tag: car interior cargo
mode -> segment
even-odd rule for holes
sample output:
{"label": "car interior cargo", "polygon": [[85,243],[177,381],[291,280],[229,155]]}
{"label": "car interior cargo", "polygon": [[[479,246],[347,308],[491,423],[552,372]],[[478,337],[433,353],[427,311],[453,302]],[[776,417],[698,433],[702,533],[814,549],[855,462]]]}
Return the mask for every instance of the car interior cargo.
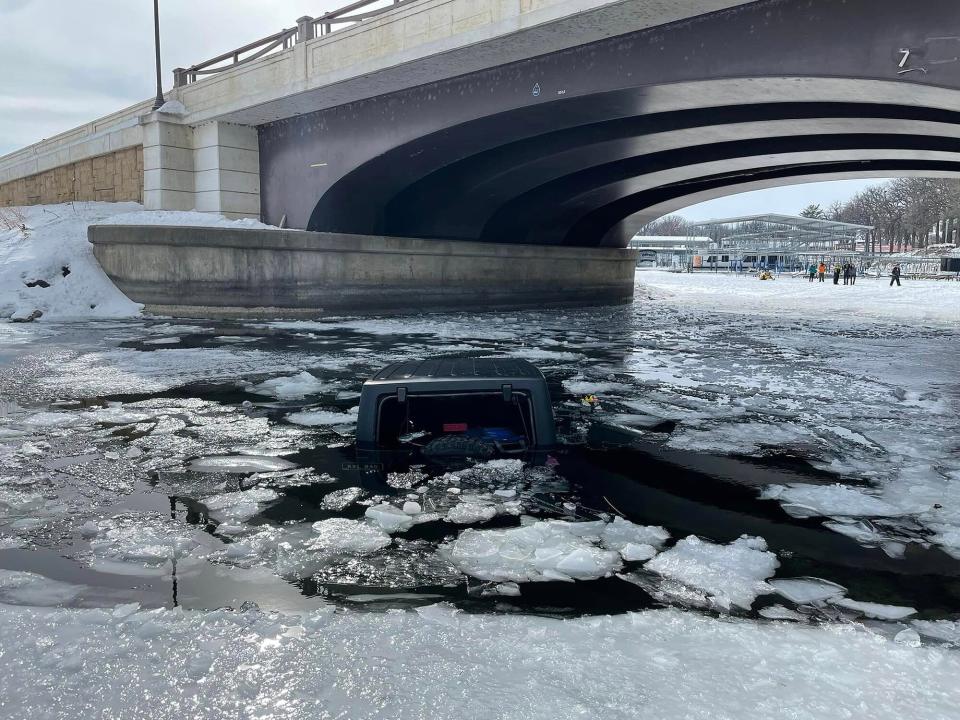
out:
{"label": "car interior cargo", "polygon": [[418,448],[428,457],[458,456],[489,457],[496,455],[511,455],[552,447],[556,442],[554,420],[547,384],[541,372],[527,361],[510,358],[470,358],[446,357],[396,363],[381,370],[363,385],[357,427],[357,446],[365,449],[396,450]]}

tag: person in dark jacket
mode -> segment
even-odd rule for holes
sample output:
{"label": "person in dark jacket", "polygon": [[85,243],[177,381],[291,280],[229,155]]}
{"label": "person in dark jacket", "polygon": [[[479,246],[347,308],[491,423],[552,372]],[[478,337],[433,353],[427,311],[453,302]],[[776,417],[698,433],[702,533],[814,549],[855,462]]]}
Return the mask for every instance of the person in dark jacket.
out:
{"label": "person in dark jacket", "polygon": [[851,262],[849,265],[850,269],[850,285],[854,285],[856,280],[857,274],[857,269],[855,263]]}
{"label": "person in dark jacket", "polygon": [[890,286],[893,286],[894,282],[896,282],[897,286],[901,286],[900,280],[901,270],[899,264],[895,264],[891,272],[891,277]]}
{"label": "person in dark jacket", "polygon": [[838,285],[841,272],[841,267],[839,264],[835,264],[833,270],[833,284]]}
{"label": "person in dark jacket", "polygon": [[850,276],[850,262],[845,262],[842,269],[843,275],[844,285],[848,285]]}

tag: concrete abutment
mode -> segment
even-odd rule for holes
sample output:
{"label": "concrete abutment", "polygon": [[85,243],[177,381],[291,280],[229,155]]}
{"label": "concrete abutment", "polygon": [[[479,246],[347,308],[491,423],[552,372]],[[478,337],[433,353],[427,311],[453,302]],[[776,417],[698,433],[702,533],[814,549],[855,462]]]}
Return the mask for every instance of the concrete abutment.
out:
{"label": "concrete abutment", "polygon": [[109,277],[130,299],[144,304],[148,312],[186,317],[321,316],[328,314],[382,313],[611,304],[630,302],[634,291],[635,252],[631,250],[483,243],[289,231],[228,228],[114,225],[89,227],[89,237],[96,257]]}

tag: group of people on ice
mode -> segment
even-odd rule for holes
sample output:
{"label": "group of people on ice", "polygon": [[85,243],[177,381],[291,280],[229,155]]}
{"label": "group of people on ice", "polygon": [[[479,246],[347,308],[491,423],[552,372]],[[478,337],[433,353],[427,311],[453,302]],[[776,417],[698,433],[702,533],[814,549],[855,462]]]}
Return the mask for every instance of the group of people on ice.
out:
{"label": "group of people on ice", "polygon": [[[856,266],[854,263],[848,261],[842,265],[838,263],[833,266],[833,284],[837,286],[842,275],[844,285],[854,285],[858,274]],[[819,264],[811,263],[808,268],[809,282],[814,282],[818,277],[820,282],[825,282],[827,267],[822,260]],[[895,283],[900,286],[901,269],[899,264],[895,264],[891,271],[891,286]]]}
{"label": "group of people on ice", "polygon": [[[851,285],[855,284],[857,274],[857,269],[854,263],[848,261],[842,265],[838,263],[833,266],[833,284],[838,285],[842,274],[844,285]],[[819,264],[811,263],[808,268],[809,281],[813,283],[816,278],[819,278],[819,282],[825,282],[827,271],[827,266],[822,260]]]}

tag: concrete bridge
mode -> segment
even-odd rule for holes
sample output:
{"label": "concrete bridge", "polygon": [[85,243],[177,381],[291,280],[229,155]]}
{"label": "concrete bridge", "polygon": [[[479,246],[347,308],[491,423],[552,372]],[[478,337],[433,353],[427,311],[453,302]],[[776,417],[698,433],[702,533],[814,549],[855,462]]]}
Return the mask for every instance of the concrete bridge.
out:
{"label": "concrete bridge", "polygon": [[[0,159],[0,202],[57,201],[92,192],[92,199],[130,199],[129,175],[142,163],[142,200],[149,209],[199,209],[342,236],[404,238],[577,247],[587,263],[593,248],[624,248],[635,227],[664,213],[723,194],[812,180],[895,175],[960,176],[960,17],[955,0],[926,0],[907,7],[895,0],[410,0],[387,6],[361,2],[318,18],[301,17],[296,26],[208,63],[177,71],[166,112],[150,112],[149,102]],[[606,299],[628,295],[625,273],[617,272]],[[323,34],[343,23],[348,29]]]}

